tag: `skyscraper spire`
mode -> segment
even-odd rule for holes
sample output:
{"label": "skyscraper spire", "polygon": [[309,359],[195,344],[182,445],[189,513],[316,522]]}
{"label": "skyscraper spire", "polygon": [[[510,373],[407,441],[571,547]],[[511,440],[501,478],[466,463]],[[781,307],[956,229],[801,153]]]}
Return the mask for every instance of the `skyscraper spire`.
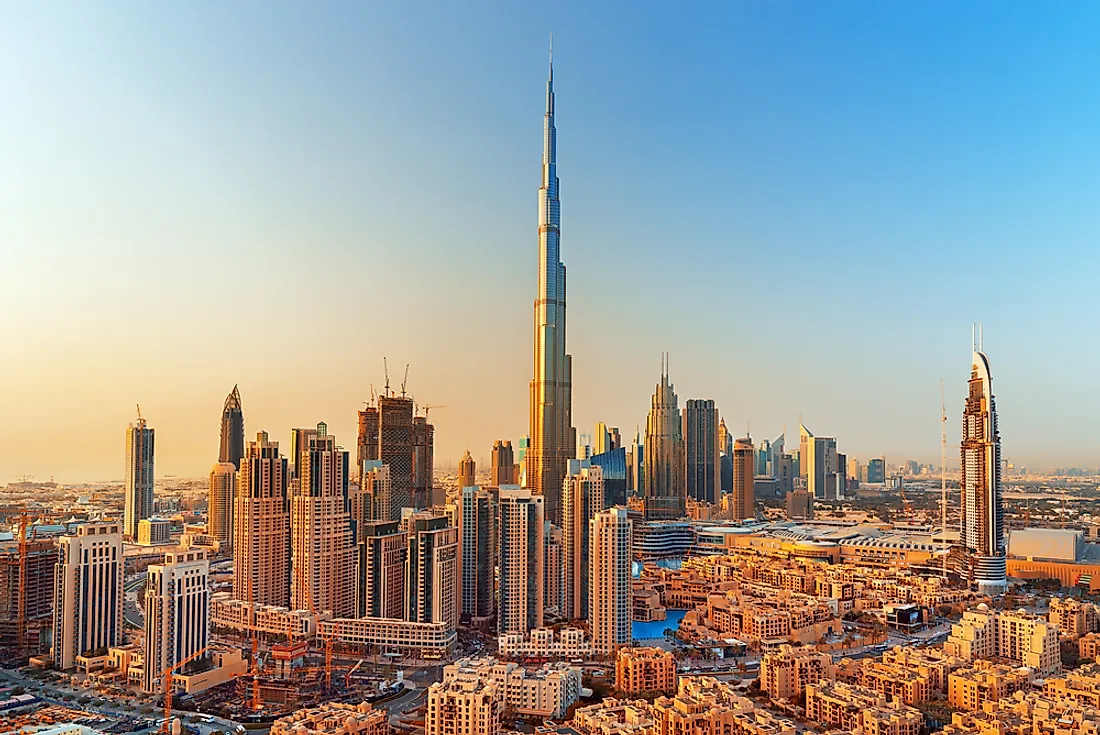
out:
{"label": "skyscraper spire", "polygon": [[560,259],[560,206],[556,159],[555,104],[551,47],[550,68],[548,72],[541,185],[539,190],[538,255],[537,295],[534,304],[534,357],[533,376],[530,386],[530,446],[526,455],[526,484],[533,492],[545,496],[546,519],[561,524],[561,495],[568,459],[572,456],[576,442],[571,422],[571,358],[566,352],[566,270]]}

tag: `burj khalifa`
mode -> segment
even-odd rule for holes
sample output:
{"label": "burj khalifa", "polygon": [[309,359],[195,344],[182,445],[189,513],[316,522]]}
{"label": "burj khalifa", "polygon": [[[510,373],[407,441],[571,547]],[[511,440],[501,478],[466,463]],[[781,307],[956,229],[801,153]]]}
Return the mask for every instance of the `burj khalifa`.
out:
{"label": "burj khalifa", "polygon": [[552,51],[546,93],[541,186],[539,190],[538,237],[539,241],[537,298],[534,303],[533,377],[530,384],[530,443],[526,456],[526,485],[532,492],[543,496],[546,519],[560,526],[562,488],[569,458],[575,455],[575,433],[571,421],[571,356],[566,353],[566,269],[560,259],[560,206],[556,156],[555,100],[553,86]]}

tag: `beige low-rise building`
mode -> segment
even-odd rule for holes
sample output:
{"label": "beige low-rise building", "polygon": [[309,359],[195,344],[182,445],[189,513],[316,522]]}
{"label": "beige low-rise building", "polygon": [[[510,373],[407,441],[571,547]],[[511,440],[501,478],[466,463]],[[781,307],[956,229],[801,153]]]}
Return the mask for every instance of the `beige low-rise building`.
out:
{"label": "beige low-rise building", "polygon": [[457,640],[456,630],[447,622],[418,622],[385,618],[339,618],[319,621],[318,633],[324,640],[329,638],[355,650],[368,653],[391,653],[413,658],[428,660],[442,660],[451,654]]}
{"label": "beige low-rise building", "polygon": [[[287,640],[312,637],[316,632],[316,617],[307,610],[293,610],[283,607],[251,603],[247,601],[235,599],[227,592],[219,592],[211,595],[210,612],[211,632],[214,638],[242,639],[248,637],[254,629],[262,640]],[[320,617],[325,620],[329,615],[322,613]]]}
{"label": "beige low-rise building", "polygon": [[661,693],[671,695],[676,691],[677,685],[676,661],[672,653],[656,647],[635,647],[621,649],[617,652],[616,663],[616,688],[621,695],[632,696]]}
{"label": "beige low-rise building", "polygon": [[804,693],[807,686],[832,677],[832,657],[811,647],[793,647],[785,644],[778,649],[767,653],[761,658],[760,669],[761,689],[769,694],[772,699],[782,699],[797,700]]}
{"label": "beige low-rise building", "polygon": [[1074,639],[1086,634],[1100,631],[1100,608],[1095,604],[1074,598],[1052,598],[1049,604],[1048,621],[1058,626],[1061,635],[1065,638]]}
{"label": "beige low-rise building", "polygon": [[948,701],[952,707],[961,710],[973,711],[981,709],[987,702],[995,702],[1018,691],[1030,689],[1034,673],[1029,668],[1006,665],[984,660],[976,660],[970,667],[955,670],[948,677]]}
{"label": "beige low-rise building", "polygon": [[1100,710],[1090,706],[1052,700],[1044,695],[1034,692],[1017,692],[1011,696],[988,703],[981,710],[956,712],[952,716],[952,722],[941,731],[943,735],[1100,735]]}
{"label": "beige low-rise building", "polygon": [[383,709],[374,709],[368,702],[357,705],[331,702],[312,708],[299,710],[274,722],[270,731],[271,735],[388,735],[390,731],[387,711]]}
{"label": "beige low-rise building", "polygon": [[951,634],[944,646],[944,652],[970,661],[979,660],[1010,661],[1030,668],[1040,676],[1047,676],[1058,673],[1061,669],[1058,627],[1042,618],[1022,611],[1013,612],[993,610],[983,603],[976,610],[967,611],[959,622],[953,625]]}
{"label": "beige low-rise building", "polygon": [[899,666],[927,678],[933,694],[946,695],[949,674],[954,670],[965,666],[967,662],[958,657],[947,654],[941,649],[933,648],[918,648],[907,646],[896,646],[883,653],[882,663]]}
{"label": "beige low-rise building", "polygon": [[498,652],[501,657],[512,659],[529,658],[565,659],[586,659],[592,655],[592,644],[584,630],[579,628],[564,628],[556,632],[548,628],[537,628],[527,634],[515,633],[502,634],[498,638]]}
{"label": "beige low-rise building", "polygon": [[868,735],[919,735],[925,718],[919,711],[899,702],[891,702],[883,695],[861,686],[837,682],[821,682],[807,687],[805,712],[807,720],[851,732],[859,732]]}
{"label": "beige low-rise building", "polygon": [[1077,642],[1079,655],[1081,659],[1085,659],[1095,661],[1100,657],[1100,633],[1090,633],[1080,637]]}
{"label": "beige low-rise building", "polygon": [[428,690],[425,718],[425,735],[500,735],[504,706],[496,682],[484,679],[476,674],[460,673],[448,681],[434,683]]}
{"label": "beige low-rise building", "polygon": [[570,726],[582,735],[653,735],[655,723],[651,705],[643,700],[627,701],[612,699],[605,699],[600,703],[577,709]]}
{"label": "beige low-rise building", "polygon": [[1060,677],[1048,678],[1044,684],[1044,694],[1052,699],[1063,701],[1071,701],[1100,709],[1100,664],[1092,663],[1067,673]]}
{"label": "beige low-rise building", "polygon": [[499,662],[492,658],[479,659],[462,659],[444,668],[443,683],[475,676],[483,681],[492,682],[506,710],[515,714],[557,719],[563,719],[570,708],[580,697],[582,679],[581,670],[564,663],[548,663],[537,669],[527,669],[514,663]]}
{"label": "beige low-rise building", "polygon": [[899,700],[909,705],[916,705],[927,701],[932,697],[933,689],[927,676],[900,665],[868,660],[862,662],[859,678],[859,683],[863,686],[884,695],[890,700]]}

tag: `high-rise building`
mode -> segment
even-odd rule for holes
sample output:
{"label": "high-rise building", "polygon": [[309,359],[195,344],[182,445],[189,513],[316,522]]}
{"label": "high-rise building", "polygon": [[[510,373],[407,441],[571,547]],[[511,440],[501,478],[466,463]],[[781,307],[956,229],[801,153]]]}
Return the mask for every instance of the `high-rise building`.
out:
{"label": "high-rise building", "polygon": [[434,426],[428,423],[426,417],[414,416],[412,420],[412,441],[413,451],[411,463],[412,469],[413,508],[425,508],[435,505],[443,505],[446,501],[445,496],[434,487]]}
{"label": "high-rise building", "polygon": [[592,437],[586,434],[580,434],[577,438],[577,443],[575,459],[586,460],[592,455]]}
{"label": "high-rise building", "polygon": [[377,405],[370,405],[358,412],[357,451],[356,465],[361,468],[364,461],[379,460],[379,411]]}
{"label": "high-rise building", "polygon": [[0,541],[0,648],[14,649],[22,644],[28,652],[39,653],[40,642],[48,641],[48,635],[42,634],[49,628],[54,606],[54,575],[59,553],[52,538],[36,538],[29,528],[25,545],[19,543],[18,530],[8,541]]}
{"label": "high-rise building", "polygon": [[594,429],[592,445],[592,455],[601,454],[608,451],[612,448],[612,437],[608,428],[604,422],[597,422]]}
{"label": "high-rise building", "polygon": [[352,521],[358,526],[368,522],[378,522],[392,520],[391,497],[391,484],[388,466],[384,465],[380,460],[364,460],[361,466],[358,485],[349,487],[350,514]]}
{"label": "high-rise building", "polygon": [[992,390],[989,359],[978,345],[973,352],[972,368],[964,411],[961,450],[961,504],[963,520],[963,541],[971,555],[971,577],[979,592],[993,595],[1002,593],[1006,586],[1006,561],[1000,436],[994,396]]}
{"label": "high-rise building", "polygon": [[236,385],[225,400],[221,419],[219,463],[232,463],[235,469],[239,469],[241,460],[244,455],[244,427],[243,414],[240,394]]}
{"label": "high-rise building", "polygon": [[117,522],[94,522],[77,526],[75,535],[58,538],[59,555],[55,572],[52,657],[55,667],[60,670],[71,669],[76,663],[77,657],[120,644],[123,638],[124,569],[122,529]]}
{"label": "high-rise building", "polygon": [[534,495],[531,488],[506,488],[499,490],[499,529],[498,562],[499,570],[498,633],[526,633],[530,630],[542,627],[544,618],[545,555],[544,496]]}
{"label": "high-rise building", "polygon": [[421,511],[409,517],[409,547],[406,576],[406,619],[413,622],[444,622],[452,629],[458,626],[460,614],[459,585],[459,540],[458,529],[450,526],[448,517]]}
{"label": "high-rise building", "polygon": [[787,492],[786,499],[786,515],[789,520],[808,520],[813,518],[813,499],[809,492],[804,489],[795,489]]}
{"label": "high-rise building", "polygon": [[597,652],[608,654],[631,643],[632,602],[631,587],[631,557],[632,523],[625,508],[614,508],[597,514],[590,521],[591,544],[589,581],[590,585],[589,620],[593,647]]}
{"label": "high-rise building", "polygon": [[154,430],[147,427],[146,421],[139,414],[136,425],[131,424],[127,429],[126,460],[126,467],[124,491],[124,534],[131,539],[137,539],[138,522],[151,516],[153,512],[154,456]]}
{"label": "high-rise building", "polygon": [[467,487],[473,487],[477,485],[476,476],[476,464],[468,449],[467,449],[459,462],[458,469],[458,487],[460,490]]}
{"label": "high-rise building", "polygon": [[359,540],[358,545],[359,556],[358,579],[356,597],[356,613],[358,617],[388,618],[395,619],[403,618],[405,610],[405,578],[408,550],[406,534],[399,529],[399,523],[395,521],[365,522],[358,527]]}
{"label": "high-rise building", "polygon": [[571,419],[571,356],[566,353],[566,269],[560,258],[560,206],[556,156],[555,100],[553,86],[553,69],[551,61],[546,93],[541,186],[539,190],[539,247],[537,297],[534,304],[534,365],[530,391],[530,446],[526,454],[525,487],[544,497],[546,518],[557,525],[561,523],[561,492],[569,458],[573,456],[576,441]]}
{"label": "high-rise building", "polygon": [[755,469],[755,475],[765,477],[773,477],[772,471],[770,465],[771,452],[770,441],[766,439],[757,447],[755,455],[756,460]]}
{"label": "high-rise building", "polygon": [[496,440],[494,444],[491,457],[491,477],[490,484],[495,487],[518,484],[517,469],[516,461],[510,440]]}
{"label": "high-rise building", "polygon": [[857,483],[861,478],[861,467],[857,458],[849,458],[847,462],[847,477],[851,480],[855,480]]}
{"label": "high-rise building", "polygon": [[836,439],[831,437],[816,437],[803,426],[799,426],[802,432],[802,447],[800,451],[799,463],[801,476],[805,479],[807,489],[816,499],[843,499],[837,492],[843,490],[838,485],[838,457],[836,449]]}
{"label": "high-rise building", "polygon": [[488,620],[495,612],[495,575],[497,528],[497,503],[496,492],[474,486],[465,486],[460,491],[459,531],[461,558],[461,613],[463,618],[475,622]]}
{"label": "high-rise building", "polygon": [[[207,533],[217,539],[220,550],[228,550],[232,547],[234,532],[233,528],[238,466],[225,460],[214,465],[210,473],[209,484],[207,521]],[[238,460],[238,465],[241,459],[243,455]]]}
{"label": "high-rise building", "polygon": [[719,449],[721,453],[728,456],[732,456],[733,448],[733,441],[734,437],[727,427],[724,418],[719,421],[718,438]]}
{"label": "high-rise building", "polygon": [[686,512],[686,500],[684,446],[681,417],[675,392],[663,362],[661,380],[657,385],[647,419],[644,450],[644,475],[643,506],[646,519],[673,519],[683,517]]}
{"label": "high-rise building", "polygon": [[569,474],[564,482],[563,495],[563,524],[562,528],[563,550],[562,571],[563,601],[562,618],[582,620],[588,618],[590,538],[591,521],[597,513],[605,509],[604,501],[605,495],[602,468],[577,460],[571,460],[569,467]]}
{"label": "high-rise building", "polygon": [[258,432],[256,441],[248,443],[239,473],[235,506],[233,554],[234,559],[233,597],[237,599],[262,605],[288,607],[290,602],[290,521],[287,459],[279,455],[278,442],[270,441],[266,432]]}
{"label": "high-rise building", "polygon": [[308,449],[310,439],[316,436],[317,431],[316,428],[293,428],[291,431],[291,442],[290,453],[288,458],[290,462],[290,471],[287,477],[288,481],[296,479],[300,476],[300,469],[298,466],[302,453]]}
{"label": "high-rise building", "polygon": [[590,466],[598,467],[602,470],[604,485],[604,496],[603,507],[605,508],[617,505],[626,505],[628,496],[628,475],[627,452],[626,447],[616,447],[606,452],[593,455],[589,461]]}
{"label": "high-rise building", "polygon": [[884,458],[873,458],[868,461],[866,469],[866,482],[870,484],[885,484],[886,464]]}
{"label": "high-rise building", "polygon": [[800,440],[798,459],[798,475],[804,482],[804,486],[808,486],[808,468],[809,464],[808,459],[812,442],[814,435],[800,422],[799,428]]}
{"label": "high-rise building", "polygon": [[733,494],[731,506],[736,520],[750,519],[755,517],[754,462],[754,450],[751,438],[746,437],[735,440],[733,450]]}
{"label": "high-rise building", "polygon": [[683,411],[683,432],[685,452],[685,466],[686,488],[688,496],[698,501],[714,503],[718,500],[720,493],[720,457],[719,416],[713,400],[689,399]]}
{"label": "high-rise building", "polygon": [[544,594],[543,601],[544,616],[554,615],[559,616],[564,608],[563,575],[565,553],[562,528],[545,521],[544,526],[545,543],[544,566]]}
{"label": "high-rise building", "polygon": [[294,609],[328,611],[335,617],[351,617],[355,611],[355,602],[357,550],[349,510],[348,483],[349,453],[336,445],[335,437],[328,434],[324,424],[319,424],[316,436],[310,437],[309,443],[299,460],[299,475],[292,487],[290,504],[291,542],[291,604]]}
{"label": "high-rise building", "polygon": [[142,687],[147,692],[161,692],[163,687],[163,677],[166,671],[206,647],[209,639],[209,612],[210,608],[209,563],[203,550],[193,548],[166,552],[163,563],[149,566],[145,598],[144,666],[142,676]]}

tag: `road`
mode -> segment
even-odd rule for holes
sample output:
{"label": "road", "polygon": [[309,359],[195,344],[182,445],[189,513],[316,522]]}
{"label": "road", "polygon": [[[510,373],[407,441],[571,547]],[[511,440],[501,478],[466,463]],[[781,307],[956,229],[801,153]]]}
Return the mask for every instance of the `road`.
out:
{"label": "road", "polygon": [[126,622],[139,628],[144,627],[144,618],[142,609],[137,600],[138,592],[145,583],[148,575],[147,571],[143,571],[127,579],[124,586],[124,618]]}
{"label": "road", "polygon": [[418,688],[410,682],[406,682],[406,691],[394,699],[380,705],[388,710],[391,722],[394,722],[411,710],[419,706],[422,700],[426,697],[427,689],[423,688]]}

